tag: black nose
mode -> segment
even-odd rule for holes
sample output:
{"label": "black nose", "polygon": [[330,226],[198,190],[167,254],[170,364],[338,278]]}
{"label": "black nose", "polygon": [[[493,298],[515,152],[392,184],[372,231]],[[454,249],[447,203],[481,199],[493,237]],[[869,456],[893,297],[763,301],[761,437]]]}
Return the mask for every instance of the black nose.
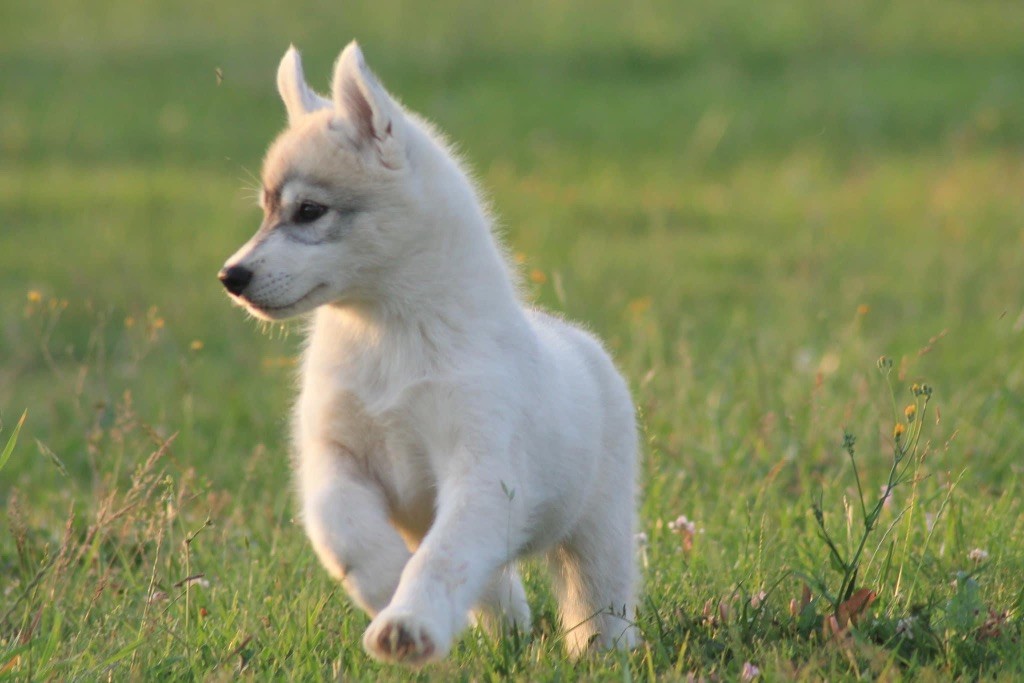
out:
{"label": "black nose", "polygon": [[240,295],[245,289],[251,280],[254,273],[245,267],[235,265],[230,267],[223,268],[218,272],[218,277],[226,289],[233,295]]}

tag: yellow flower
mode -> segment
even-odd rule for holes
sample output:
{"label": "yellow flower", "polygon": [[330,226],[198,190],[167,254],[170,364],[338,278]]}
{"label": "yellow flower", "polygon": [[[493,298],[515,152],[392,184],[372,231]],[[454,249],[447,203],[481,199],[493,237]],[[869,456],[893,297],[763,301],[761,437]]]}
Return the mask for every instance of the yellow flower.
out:
{"label": "yellow flower", "polygon": [[901,423],[897,423],[894,428],[893,433],[893,437],[898,441],[905,432],[905,426]]}
{"label": "yellow flower", "polygon": [[905,416],[908,422],[912,422],[914,420],[916,413],[916,405],[910,404],[906,406],[904,412]]}
{"label": "yellow flower", "polygon": [[204,348],[204,344],[201,340],[197,339],[191,342],[190,347],[191,351],[198,351]]}
{"label": "yellow flower", "polygon": [[866,304],[860,304],[857,309],[857,314],[862,316],[866,315],[870,311],[870,307]]}
{"label": "yellow flower", "polygon": [[545,284],[548,279],[545,273],[539,269],[534,269],[530,274],[531,281],[537,284]]}
{"label": "yellow flower", "polygon": [[651,308],[652,302],[652,298],[648,296],[644,296],[630,301],[628,305],[628,309],[631,315],[635,317],[638,317],[642,315]]}
{"label": "yellow flower", "polygon": [[30,290],[27,294],[27,300],[31,303],[39,303],[42,299],[42,294],[37,290]]}

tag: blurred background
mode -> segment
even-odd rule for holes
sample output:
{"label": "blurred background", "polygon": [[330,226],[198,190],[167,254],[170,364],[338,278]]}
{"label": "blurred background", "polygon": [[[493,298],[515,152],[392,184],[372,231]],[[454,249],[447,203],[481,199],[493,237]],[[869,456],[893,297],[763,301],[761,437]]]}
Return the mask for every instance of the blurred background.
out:
{"label": "blurred background", "polygon": [[[274,83],[276,64],[290,42],[301,48],[311,84],[326,91],[334,58],[346,42],[357,37],[383,82],[409,107],[437,122],[457,144],[492,201],[504,235],[540,303],[582,319],[613,343],[636,383],[657,357],[668,363],[682,342],[698,368],[714,366],[728,338],[754,339],[762,360],[787,368],[839,353],[834,331],[860,317],[872,353],[913,351],[947,330],[931,371],[949,379],[983,381],[995,392],[1008,378],[998,359],[1020,343],[1024,255],[1021,147],[1024,142],[1024,6],[1011,2],[517,2],[222,2],[48,1],[5,5],[0,38],[0,316],[0,410],[6,420],[33,406],[33,423],[61,443],[75,440],[57,425],[68,386],[53,384],[54,363],[70,383],[91,342],[131,319],[160,318],[159,353],[133,366],[142,383],[134,392],[172,422],[167,390],[187,382],[195,415],[217,434],[226,407],[265,438],[276,438],[290,386],[283,381],[249,382],[273,357],[293,355],[297,339],[254,335],[254,325],[229,306],[213,276],[222,262],[259,224],[254,198],[262,153],[285,121]],[[67,303],[42,355],[40,334],[24,311],[29,293]],[[639,317],[651,327],[640,344],[629,343]],[[115,397],[116,362],[99,382]]]}
{"label": "blurred background", "polygon": [[[247,491],[257,492],[273,519],[290,519],[285,429],[300,338],[297,327],[260,327],[230,305],[214,275],[222,263],[260,224],[255,199],[262,153],[286,120],[274,86],[277,62],[291,42],[301,49],[310,84],[325,92],[335,56],[350,39],[358,38],[373,70],[407,106],[434,121],[455,141],[495,209],[500,231],[523,273],[530,300],[582,321],[607,340],[637,394],[647,435],[645,520],[675,517],[681,503],[727,526],[730,513],[718,494],[784,463],[788,497],[828,479],[843,425],[857,424],[874,449],[892,432],[887,397],[874,380],[876,357],[888,353],[900,381],[928,380],[942,393],[939,443],[956,436],[958,446],[935,453],[939,468],[967,469],[972,489],[996,496],[1019,484],[1024,411],[1024,3],[992,0],[746,1],[327,2],[94,0],[5,2],[0,19],[0,412],[5,432],[29,409],[21,450],[3,473],[0,504],[15,492],[38,503],[27,514],[39,528],[57,534],[68,501],[91,499],[106,463],[130,462],[174,432],[173,467],[196,478],[198,491],[233,491],[244,462]],[[146,425],[134,446],[127,425]],[[241,505],[238,518],[262,514]]]}

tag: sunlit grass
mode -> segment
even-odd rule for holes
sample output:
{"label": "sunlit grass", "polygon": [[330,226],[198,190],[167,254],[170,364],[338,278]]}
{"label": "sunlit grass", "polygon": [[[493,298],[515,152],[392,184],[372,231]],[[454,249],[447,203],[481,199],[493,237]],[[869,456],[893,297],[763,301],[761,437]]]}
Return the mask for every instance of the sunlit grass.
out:
{"label": "sunlit grass", "polygon": [[[643,429],[643,649],[570,663],[563,657],[552,600],[537,568],[524,571],[537,619],[532,633],[496,642],[470,630],[447,661],[417,674],[420,679],[737,678],[808,679],[1021,676],[1022,452],[1024,448],[1024,203],[1024,94],[1018,8],[1002,3],[910,2],[884,9],[832,3],[642,3],[629,12],[612,3],[452,4],[429,10],[401,3],[317,4],[286,10],[273,3],[70,3],[20,3],[0,27],[0,220],[0,515],[0,679],[407,679],[406,671],[371,663],[357,643],[367,622],[319,567],[295,521],[286,433],[299,341],[295,328],[260,327],[228,303],[213,276],[260,220],[251,195],[263,150],[284,119],[272,85],[276,60],[292,40],[303,48],[313,84],[323,86],[337,49],[355,35],[386,84],[457,139],[492,202],[531,299],[584,322],[607,341],[634,390]],[[894,455],[894,424],[919,447],[901,483],[883,497]],[[817,504],[840,561],[833,565],[812,509]],[[889,356],[896,408],[875,362]],[[911,388],[926,383],[935,389],[926,411]],[[844,432],[856,435],[855,460],[844,448]]]}

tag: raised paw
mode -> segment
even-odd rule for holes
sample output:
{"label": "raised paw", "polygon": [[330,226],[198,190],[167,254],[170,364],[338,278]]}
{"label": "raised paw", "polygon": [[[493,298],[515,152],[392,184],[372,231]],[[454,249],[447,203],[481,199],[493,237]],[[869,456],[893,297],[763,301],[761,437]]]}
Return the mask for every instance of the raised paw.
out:
{"label": "raised paw", "polygon": [[439,642],[439,638],[428,624],[411,614],[390,614],[386,609],[373,620],[364,635],[363,644],[368,653],[378,660],[416,666],[442,658],[447,654],[448,644]]}

